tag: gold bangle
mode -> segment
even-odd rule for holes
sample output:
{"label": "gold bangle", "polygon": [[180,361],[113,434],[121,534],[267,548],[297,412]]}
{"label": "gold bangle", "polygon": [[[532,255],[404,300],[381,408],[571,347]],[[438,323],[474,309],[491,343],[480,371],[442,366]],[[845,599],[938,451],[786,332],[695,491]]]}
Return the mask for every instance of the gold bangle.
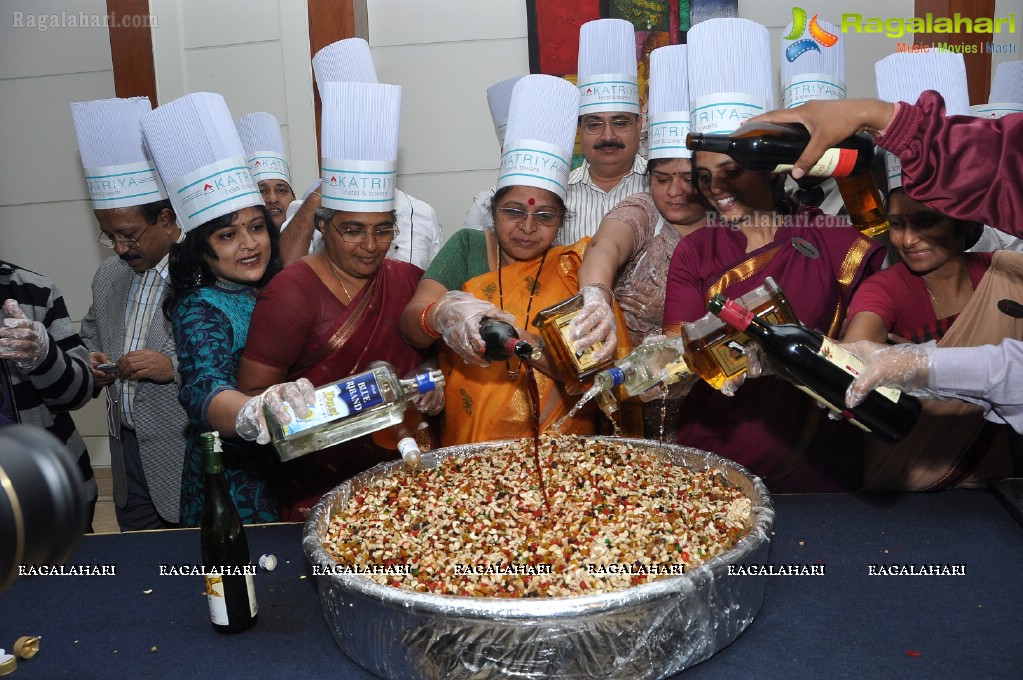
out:
{"label": "gold bangle", "polygon": [[606,284],[600,283],[591,283],[587,285],[589,285],[597,288],[607,293],[610,299],[609,304],[613,305],[616,301],[616,296],[612,288]]}
{"label": "gold bangle", "polygon": [[436,300],[426,306],[421,313],[419,321],[420,323],[421,330],[428,336],[435,339],[441,337],[442,334],[435,331],[430,325],[427,317],[430,310],[436,303]]}

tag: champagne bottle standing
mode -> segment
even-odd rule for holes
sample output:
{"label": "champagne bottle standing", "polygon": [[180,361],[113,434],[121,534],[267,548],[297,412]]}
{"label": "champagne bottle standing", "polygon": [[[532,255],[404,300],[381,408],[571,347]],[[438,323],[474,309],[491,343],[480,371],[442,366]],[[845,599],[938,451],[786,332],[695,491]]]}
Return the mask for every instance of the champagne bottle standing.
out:
{"label": "champagne bottle standing", "polygon": [[479,327],[480,335],[485,344],[484,356],[491,361],[506,360],[513,356],[526,360],[539,359],[539,354],[534,347],[519,338],[518,332],[512,325],[494,318],[484,317],[481,321]]}
{"label": "champagne bottle standing", "polygon": [[[802,125],[794,124],[749,123],[728,134],[713,134],[691,133],[687,135],[686,144],[689,149],[695,151],[706,151],[726,154],[742,166],[750,170],[766,172],[789,172],[809,142],[810,134]],[[840,141],[836,147],[828,149],[806,175],[815,177],[842,177],[869,172],[874,153],[873,139],[864,132]]]}
{"label": "champagne bottle standing", "polygon": [[235,504],[230,496],[224,476],[219,440],[215,433],[202,433],[201,440],[205,470],[204,499],[200,528],[201,555],[205,573],[205,587],[213,629],[221,633],[236,633],[249,629],[257,622],[258,612],[248,546],[243,526]]}
{"label": "champagne bottle standing", "polygon": [[708,303],[708,309],[727,323],[741,330],[759,342],[775,372],[849,420],[889,443],[896,443],[907,435],[919,418],[921,403],[915,397],[886,388],[872,390],[861,404],[850,409],[844,405],[846,390],[863,366],[856,357],[838,347],[834,341],[799,324],[771,325],[719,293]]}

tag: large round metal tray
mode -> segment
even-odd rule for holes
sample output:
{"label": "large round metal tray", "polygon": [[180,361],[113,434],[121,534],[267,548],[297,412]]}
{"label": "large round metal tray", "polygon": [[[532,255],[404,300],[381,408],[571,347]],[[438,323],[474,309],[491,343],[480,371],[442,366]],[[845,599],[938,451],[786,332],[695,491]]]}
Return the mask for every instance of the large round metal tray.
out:
{"label": "large round metal tray", "polygon": [[[355,662],[381,677],[398,679],[567,678],[665,678],[703,661],[733,641],[752,623],[762,603],[767,577],[728,574],[729,565],[766,563],[774,512],[765,484],[738,464],[701,450],[637,439],[620,440],[656,452],[675,465],[718,470],[752,499],[750,532],[731,549],[685,573],[611,593],[578,597],[516,599],[459,597],[418,593],[378,584],[360,575],[329,573],[317,577],[323,614],[339,647]],[[337,564],[321,545],[332,512],[348,503],[353,490],[404,464],[397,461],[378,466],[347,481],[326,494],[309,515],[303,534],[303,550],[312,564],[330,568]],[[492,442],[437,449],[437,457],[481,455],[500,444]]]}

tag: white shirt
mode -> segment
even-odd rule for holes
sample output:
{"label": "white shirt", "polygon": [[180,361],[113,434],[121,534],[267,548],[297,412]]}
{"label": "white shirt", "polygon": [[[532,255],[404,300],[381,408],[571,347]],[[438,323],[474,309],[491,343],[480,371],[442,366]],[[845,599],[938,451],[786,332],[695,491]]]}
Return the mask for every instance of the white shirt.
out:
{"label": "white shirt", "polygon": [[555,241],[555,245],[565,245],[574,243],[584,236],[593,236],[605,215],[623,199],[631,194],[650,190],[646,174],[647,160],[637,155],[632,168],[610,192],[606,192],[593,183],[589,170],[590,166],[586,161],[570,174],[568,192],[565,203],[569,213],[569,217],[561,228]]}
{"label": "white shirt", "polygon": [[[387,258],[411,263],[425,270],[433,260],[442,245],[442,230],[433,208],[428,204],[396,189],[394,203],[398,233],[388,250]],[[322,235],[314,229],[309,254],[322,250]],[[289,212],[297,211],[303,201],[296,199],[289,207]],[[281,227],[282,233],[291,222],[290,217]]]}

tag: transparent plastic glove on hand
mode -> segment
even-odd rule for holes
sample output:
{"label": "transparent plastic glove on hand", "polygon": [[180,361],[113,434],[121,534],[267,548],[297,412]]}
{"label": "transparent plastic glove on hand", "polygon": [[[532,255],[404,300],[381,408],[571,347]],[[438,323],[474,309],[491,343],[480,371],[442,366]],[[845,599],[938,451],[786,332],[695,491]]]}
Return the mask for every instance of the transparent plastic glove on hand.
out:
{"label": "transparent plastic glove on hand", "polygon": [[287,402],[299,417],[305,417],[315,402],[315,388],[308,379],[301,378],[296,381],[272,386],[261,394],[248,400],[236,416],[235,427],[236,433],[239,437],[248,441],[255,441],[259,444],[267,444],[270,440],[270,433],[265,419],[264,406],[269,407],[272,413],[284,424],[290,422],[291,418],[284,406]]}
{"label": "transparent plastic glove on hand", "polygon": [[613,355],[617,347],[616,328],[614,313],[602,290],[595,286],[585,286],[579,290],[583,300],[583,305],[580,311],[571,321],[572,330],[571,335],[575,343],[574,348],[576,352],[582,351],[598,342],[603,342],[604,346],[592,358],[598,363]]}
{"label": "transparent plastic glove on hand", "polygon": [[625,314],[631,329],[646,333],[661,329],[663,322],[665,289],[652,284],[640,281],[631,281],[616,290],[616,297],[621,310]]}
{"label": "transparent plastic glove on hand", "polygon": [[20,371],[29,372],[35,369],[47,355],[49,344],[49,337],[45,325],[38,321],[29,320],[14,299],[8,299],[2,304],[6,316],[0,329],[0,358],[12,361]]}
{"label": "transparent plastic glove on hand", "polygon": [[[443,409],[445,404],[444,392],[444,388],[438,388],[425,393],[421,393],[413,396],[411,400],[419,412],[430,416],[438,415]],[[414,377],[417,374],[439,369],[438,363],[434,360],[430,360],[425,362],[403,377],[407,379]]]}
{"label": "transparent plastic glove on hand", "polygon": [[430,312],[430,326],[442,335],[444,342],[467,362],[484,366],[489,364],[483,356],[485,345],[479,333],[479,322],[485,317],[498,319],[514,325],[516,320],[512,315],[499,309],[490,303],[479,299],[464,291],[449,291],[443,295]]}
{"label": "transparent plastic glove on hand", "polygon": [[864,361],[864,369],[848,388],[846,395],[846,406],[853,407],[862,402],[870,390],[880,386],[894,387],[915,396],[929,398],[941,398],[936,393],[927,388],[929,369],[929,347],[912,344],[903,344],[891,346],[865,341],[839,345]]}

